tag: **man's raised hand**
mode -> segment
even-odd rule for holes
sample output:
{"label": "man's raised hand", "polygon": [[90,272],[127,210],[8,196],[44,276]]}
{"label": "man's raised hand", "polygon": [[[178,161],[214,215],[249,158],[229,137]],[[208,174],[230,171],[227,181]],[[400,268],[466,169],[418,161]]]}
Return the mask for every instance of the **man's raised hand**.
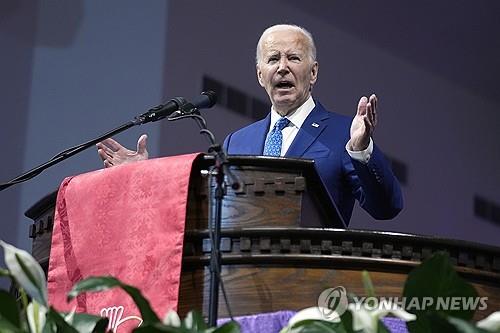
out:
{"label": "man's raised hand", "polygon": [[98,154],[103,161],[105,168],[128,163],[148,159],[147,142],[147,135],[143,134],[138,140],[137,145],[137,150],[133,151],[126,148],[116,141],[110,138],[104,140],[96,144],[98,150]]}
{"label": "man's raised hand", "polygon": [[350,139],[348,144],[348,148],[353,151],[361,151],[367,148],[377,123],[377,115],[376,111],[377,105],[377,98],[375,94],[372,94],[369,99],[365,96],[361,97],[359,101],[356,114],[352,122],[350,130]]}

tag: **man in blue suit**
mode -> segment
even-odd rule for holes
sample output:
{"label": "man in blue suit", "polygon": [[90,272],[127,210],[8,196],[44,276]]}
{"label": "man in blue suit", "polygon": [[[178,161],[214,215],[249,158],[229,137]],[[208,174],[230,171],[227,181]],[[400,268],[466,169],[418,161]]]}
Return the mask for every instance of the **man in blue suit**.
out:
{"label": "man in blue suit", "polygon": [[[398,182],[381,152],[373,143],[371,137],[377,122],[377,99],[375,95],[361,98],[354,119],[327,111],[311,94],[318,75],[318,67],[314,42],[310,33],[301,27],[289,25],[275,25],[264,31],[257,45],[256,65],[258,82],[266,91],[272,104],[271,112],[265,118],[229,135],[226,139],[224,145],[229,154],[259,155],[271,155],[300,158],[313,159],[320,176],[346,223],[350,220],[355,200],[375,219],[390,219],[397,215],[403,206],[401,190]],[[284,122],[281,131],[274,126],[280,122]],[[267,148],[275,145],[277,141],[280,145],[280,149]]]}
{"label": "man in blue suit", "polygon": [[[326,110],[311,94],[318,75],[318,63],[316,59],[316,49],[311,34],[304,28],[292,25],[275,25],[265,30],[257,44],[256,63],[257,77],[260,84],[266,91],[273,107],[267,117],[229,135],[223,144],[228,154],[280,156],[313,159],[318,172],[332,199],[336,204],[345,222],[350,220],[355,200],[375,219],[390,219],[396,216],[403,207],[402,195],[399,183],[394,176],[388,163],[371,138],[372,134],[377,123],[377,98],[374,94],[368,98],[364,96],[359,100],[356,115],[352,119]],[[98,145],[99,154],[107,167],[129,161],[147,158],[144,135],[139,139],[137,152],[128,150],[110,138]]]}

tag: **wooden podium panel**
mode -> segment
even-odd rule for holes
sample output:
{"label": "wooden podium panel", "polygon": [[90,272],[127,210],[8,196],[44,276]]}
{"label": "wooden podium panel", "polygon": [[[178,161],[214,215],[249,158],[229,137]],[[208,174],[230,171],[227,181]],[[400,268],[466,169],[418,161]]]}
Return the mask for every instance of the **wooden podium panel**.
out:
{"label": "wooden podium panel", "polygon": [[[315,171],[313,161],[294,159],[246,156],[230,158],[232,169],[243,185],[239,190],[227,188],[222,209],[222,276],[233,315],[241,315],[289,309],[294,310],[316,305],[319,294],[326,288],[342,286],[349,292],[364,296],[361,278],[361,271],[369,270],[378,296],[401,296],[407,274],[414,267],[437,251],[446,251],[460,274],[475,286],[479,296],[488,296],[488,309],[476,314],[477,319],[500,308],[500,248],[468,242],[408,234],[343,229],[344,225]],[[179,312],[184,315],[191,309],[200,309],[207,315],[210,242],[207,228],[209,197],[214,188],[208,184],[207,170],[213,161],[205,159],[199,161],[192,172],[189,194],[180,291]],[[35,221],[30,230],[34,256],[47,270],[56,193],[52,193],[38,202],[25,214]],[[219,317],[228,316],[222,293],[219,297]]]}
{"label": "wooden podium panel", "polygon": [[[488,297],[488,309],[476,312],[476,319],[483,318],[488,314],[500,308],[500,252],[498,248],[460,241],[396,233],[355,230],[298,228],[254,228],[250,229],[226,229],[222,231],[222,276],[233,315],[241,315],[282,310],[296,310],[316,305],[318,297],[324,289],[342,286],[350,293],[365,297],[360,273],[367,269],[372,279],[378,296],[402,296],[405,280],[409,272],[436,251],[446,251],[459,274],[474,285],[480,297]],[[186,233],[180,296],[179,312],[185,314],[191,308],[203,309],[206,314],[208,304],[209,252],[208,231]],[[229,316],[221,292],[219,298],[220,316]]]}
{"label": "wooden podium panel", "polygon": [[[323,186],[314,166],[314,162],[310,160],[279,158],[264,156],[251,157],[247,156],[231,156],[229,160],[233,174],[240,182],[241,186],[237,191],[227,186],[222,208],[222,228],[245,228],[273,226],[278,227],[318,227],[345,228],[345,224],[332,201]],[[214,185],[210,186],[209,190],[207,173],[202,172],[204,176],[200,176],[199,170],[207,170],[213,161],[206,159],[195,166],[191,179],[186,226],[186,230],[207,229],[208,214],[207,210],[209,205],[208,194],[213,192]]]}

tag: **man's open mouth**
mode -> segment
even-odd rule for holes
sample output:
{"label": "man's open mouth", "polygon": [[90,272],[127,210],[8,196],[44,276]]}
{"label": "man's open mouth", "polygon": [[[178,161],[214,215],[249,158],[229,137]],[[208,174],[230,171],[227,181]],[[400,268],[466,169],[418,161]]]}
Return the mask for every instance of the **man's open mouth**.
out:
{"label": "man's open mouth", "polygon": [[275,86],[276,88],[281,89],[289,89],[293,87],[294,87],[293,83],[289,81],[279,81]]}

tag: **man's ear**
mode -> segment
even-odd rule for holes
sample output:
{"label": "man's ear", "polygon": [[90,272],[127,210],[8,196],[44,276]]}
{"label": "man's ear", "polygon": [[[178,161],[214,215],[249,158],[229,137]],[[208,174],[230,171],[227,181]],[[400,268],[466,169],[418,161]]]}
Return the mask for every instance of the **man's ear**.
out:
{"label": "man's ear", "polygon": [[312,66],[311,69],[311,77],[310,84],[312,85],[316,82],[318,75],[319,66],[318,62],[315,61]]}
{"label": "man's ear", "polygon": [[260,69],[258,64],[256,64],[256,72],[259,84],[263,87],[264,87],[263,81],[262,78],[262,73]]}

